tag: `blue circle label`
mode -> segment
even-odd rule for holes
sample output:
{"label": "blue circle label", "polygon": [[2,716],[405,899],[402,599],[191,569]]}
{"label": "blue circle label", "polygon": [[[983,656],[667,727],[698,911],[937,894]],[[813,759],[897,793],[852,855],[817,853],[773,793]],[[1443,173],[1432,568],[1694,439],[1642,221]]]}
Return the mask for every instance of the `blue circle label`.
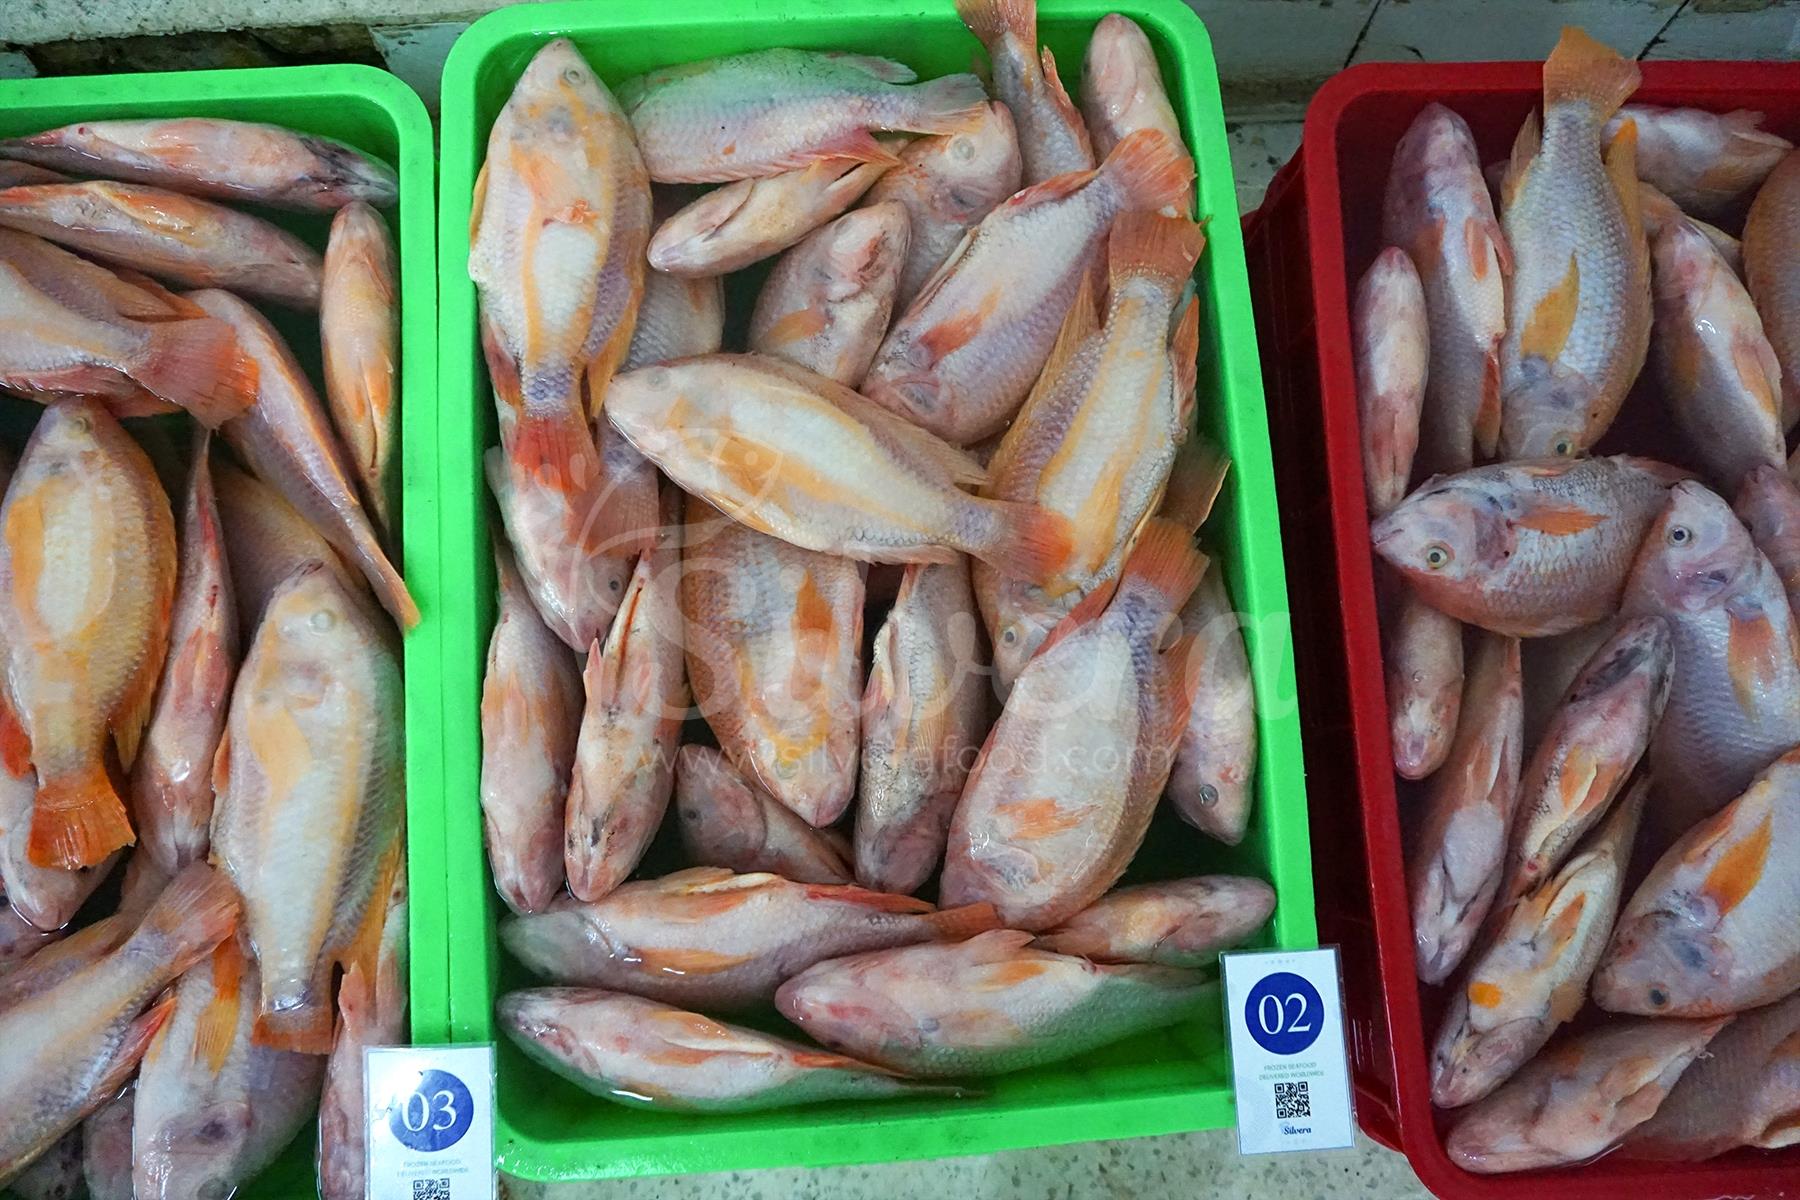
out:
{"label": "blue circle label", "polygon": [[1319,992],[1307,979],[1289,972],[1276,972],[1265,977],[1253,987],[1245,1003],[1244,1020],[1253,1040],[1269,1053],[1285,1056],[1299,1054],[1312,1046],[1319,1036],[1323,1025],[1323,1005]]}
{"label": "blue circle label", "polygon": [[427,1069],[422,1075],[416,1088],[398,1101],[389,1113],[389,1126],[396,1139],[410,1149],[423,1152],[441,1151],[457,1143],[469,1130],[472,1120],[473,1101],[467,1086],[456,1076],[438,1069]]}

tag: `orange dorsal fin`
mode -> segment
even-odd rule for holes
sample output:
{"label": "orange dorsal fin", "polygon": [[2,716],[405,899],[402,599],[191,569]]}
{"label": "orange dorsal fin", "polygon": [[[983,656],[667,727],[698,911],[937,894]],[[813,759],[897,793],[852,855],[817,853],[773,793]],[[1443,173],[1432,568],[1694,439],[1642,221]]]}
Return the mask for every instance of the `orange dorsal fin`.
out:
{"label": "orange dorsal fin", "polygon": [[1528,316],[1520,340],[1520,355],[1552,362],[1560,357],[1572,330],[1579,306],[1580,294],[1580,270],[1577,256],[1571,251],[1568,267],[1561,280],[1541,299]]}
{"label": "orange dorsal fin", "polygon": [[1604,151],[1604,161],[1606,172],[1619,198],[1629,235],[1635,245],[1642,246],[1645,240],[1645,229],[1641,195],[1636,166],[1638,139],[1638,129],[1635,120],[1625,119]]}
{"label": "orange dorsal fin", "polygon": [[1199,305],[1197,297],[1190,299],[1172,333],[1169,346],[1173,384],[1178,403],[1177,423],[1180,432],[1185,434],[1192,426],[1195,412],[1198,368],[1199,326]]}
{"label": "orange dorsal fin", "polygon": [[827,900],[853,904],[878,911],[900,914],[930,914],[935,912],[934,905],[912,896],[875,891],[851,885],[806,885],[805,895],[808,900]]}

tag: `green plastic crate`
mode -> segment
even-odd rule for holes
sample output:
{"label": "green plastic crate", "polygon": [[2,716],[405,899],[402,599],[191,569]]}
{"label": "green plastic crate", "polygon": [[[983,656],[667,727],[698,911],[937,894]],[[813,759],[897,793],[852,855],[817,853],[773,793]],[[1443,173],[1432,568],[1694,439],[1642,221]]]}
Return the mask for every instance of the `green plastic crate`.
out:
{"label": "green plastic crate", "polygon": [[[0,81],[0,136],[18,136],[84,119],[215,116],[273,123],[342,140],[393,165],[399,174],[400,204],[383,212],[396,239],[402,308],[402,391],[403,571],[424,618],[405,640],[409,861],[411,890],[411,1020],[415,1042],[446,1041],[448,1021],[441,778],[442,713],[439,663],[443,600],[439,587],[438,424],[433,398],[437,363],[433,220],[433,139],[430,121],[419,96],[390,73],[358,64],[11,80]],[[314,1195],[314,1133],[309,1126],[278,1163],[239,1195],[256,1200]],[[315,316],[264,308],[319,384]],[[330,217],[257,210],[322,250]],[[29,416],[35,407],[23,401],[4,401],[10,417]]]}
{"label": "green plastic crate", "polygon": [[[442,95],[440,424],[441,550],[467,574],[445,582],[470,601],[447,613],[443,632],[445,849],[449,870],[441,896],[414,895],[422,906],[441,901],[448,913],[451,1033],[454,1040],[494,1040],[493,1002],[498,992],[531,982],[496,946],[495,923],[501,910],[487,874],[478,801],[480,684],[494,604],[479,456],[496,438],[492,401],[476,337],[476,296],[466,272],[471,192],[492,122],[532,54],[551,37],[570,36],[609,85],[654,67],[750,49],[786,46],[844,49],[898,57],[927,77],[967,69],[978,47],[947,1],[895,3],[879,0],[610,0],[519,6],[484,16],[457,41],[445,66]],[[501,1170],[535,1180],[561,1180],[912,1159],[1228,1126],[1234,1106],[1219,1014],[1214,1010],[1173,1031],[1142,1036],[1059,1065],[994,1079],[980,1099],[850,1103],[757,1114],[700,1117],[627,1109],[590,1096],[529,1063],[502,1038],[498,1053],[497,1154]],[[1138,878],[1237,870],[1272,878],[1281,899],[1265,944],[1293,949],[1315,945],[1312,883],[1285,581],[1265,413],[1229,157],[1211,48],[1200,20],[1177,0],[1131,0],[1118,6],[1146,27],[1199,164],[1199,203],[1210,241],[1198,271],[1201,303],[1200,423],[1236,463],[1207,535],[1252,626],[1250,650],[1263,704],[1256,818],[1244,845],[1228,850],[1161,816],[1132,872]],[[1040,32],[1073,84],[1091,27],[1114,6],[1103,0],[1040,0]]]}

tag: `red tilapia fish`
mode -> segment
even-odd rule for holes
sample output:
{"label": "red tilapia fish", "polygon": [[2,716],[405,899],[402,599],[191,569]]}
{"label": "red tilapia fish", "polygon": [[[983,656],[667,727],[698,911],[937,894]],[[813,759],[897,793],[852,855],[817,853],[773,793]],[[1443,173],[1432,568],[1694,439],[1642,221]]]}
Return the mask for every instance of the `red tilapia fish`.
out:
{"label": "red tilapia fish", "polygon": [[750,779],[741,775],[721,752],[696,744],[680,748],[675,759],[675,802],[682,842],[691,862],[741,873],[767,872],[798,883],[847,884],[854,881],[841,841],[841,834],[832,829],[816,829]]}
{"label": "red tilapia fish", "polygon": [[1502,344],[1503,408],[1500,448],[1510,458],[1576,454],[1592,446],[1610,426],[1643,363],[1650,336],[1649,258],[1640,211],[1635,158],[1637,126],[1626,121],[1601,152],[1605,124],[1640,83],[1639,65],[1568,26],[1543,69],[1543,113],[1529,115],[1516,140],[1502,189],[1502,221],[1516,263],[1507,292],[1506,336]]}
{"label": "red tilapia fish", "polygon": [[1680,470],[1646,459],[1615,455],[1607,458],[1498,464],[1430,480],[1371,528],[1374,550],[1397,569],[1425,602],[1449,616],[1491,631],[1525,637],[1542,637],[1587,625],[1615,613],[1638,545],[1664,503],[1669,486],[1685,476]]}
{"label": "red tilapia fish", "polygon": [[1194,1015],[1217,988],[1198,972],[1153,964],[1099,965],[1082,958],[1031,948],[1031,934],[1002,928],[953,944],[935,944],[874,951],[822,962],[791,977],[776,994],[776,1005],[785,1017],[827,1046],[909,1075],[936,1077],[1003,1073],[1056,1062],[1133,1033],[1168,1026]]}
{"label": "red tilapia fish", "polygon": [[1745,222],[1742,248],[1745,282],[1761,316],[1766,334],[1781,366],[1784,429],[1791,430],[1800,419],[1800,152],[1789,151],[1758,191]]}
{"label": "red tilapia fish", "polygon": [[[1137,22],[1118,13],[1111,13],[1102,18],[1091,33],[1084,59],[1081,89],[1082,105],[1095,154],[1102,159],[1121,141],[1140,129],[1156,129],[1179,143],[1183,138],[1150,42]],[[1190,216],[1193,211],[1194,191],[1191,184],[1186,195],[1160,211],[1169,216]]]}
{"label": "red tilapia fish", "polygon": [[840,384],[796,366],[759,355],[706,355],[617,376],[606,397],[606,414],[634,445],[685,491],[708,501],[739,522],[809,550],[877,562],[944,561],[964,551],[1029,579],[1042,579],[1067,559],[1070,533],[1065,519],[1038,507],[968,496],[959,485],[984,483],[985,472],[967,455]]}
{"label": "red tilapia fish", "polygon": [[1219,875],[1146,884],[1117,889],[1035,940],[1039,948],[1098,961],[1153,963],[1177,967],[1212,966],[1219,952],[1244,942],[1266,922],[1277,904],[1274,889],[1261,879]]}
{"label": "red tilapia fish", "polygon": [[1153,212],[1177,200],[1193,179],[1193,167],[1179,143],[1154,130],[1142,130],[1121,141],[1097,170],[1068,173],[1026,189],[992,210],[969,233],[889,330],[863,386],[870,398],[952,442],[967,445],[1000,431],[1017,411],[1044,367],[1063,323],[1116,217],[1123,212]]}
{"label": "red tilapia fish", "polygon": [[885,1069],[636,996],[587,988],[536,988],[502,995],[495,1009],[500,1026],[528,1057],[587,1092],[621,1104],[666,1112],[717,1113],[747,1112],[834,1101],[963,1094],[960,1088],[909,1081]]}
{"label": "red tilapia fish", "polygon": [[1168,783],[1168,800],[1180,818],[1203,833],[1229,845],[1238,845],[1247,831],[1255,793],[1254,776],[1258,752],[1256,695],[1240,615],[1229,593],[1223,568],[1214,562],[1178,614],[1183,635],[1193,639],[1188,660],[1192,697],[1187,721],[1180,736]]}
{"label": "red tilapia fish", "polygon": [[737,1010],[768,1002],[781,982],[808,966],[833,956],[936,939],[957,939],[995,927],[993,907],[983,904],[937,910],[926,901],[848,886],[799,884],[765,873],[737,874],[720,868],[696,867],[657,879],[628,882],[594,903],[559,902],[548,912],[504,919],[500,932],[501,943],[532,972],[559,983],[615,988],[674,1004]]}
{"label": "red tilapia fish", "polygon": [[940,892],[946,904],[992,903],[1010,927],[1035,931],[1053,927],[1092,903],[1116,882],[1141,844],[1165,781],[1190,707],[1190,680],[1184,678],[1190,639],[1183,636],[1159,650],[1168,623],[1197,585],[1207,566],[1184,527],[1161,518],[1150,520],[1115,589],[1094,592],[1063,621],[1019,677],[975,764],[952,822]]}
{"label": "red tilapia fish", "polygon": [[210,466],[226,543],[225,558],[231,574],[231,589],[236,602],[239,630],[253,630],[276,587],[299,568],[314,562],[334,572],[352,590],[367,590],[362,574],[345,564],[328,541],[272,487],[220,459]]}
{"label": "red tilapia fish", "polygon": [[768,176],[827,158],[892,163],[895,156],[875,142],[871,129],[939,134],[960,132],[982,119],[986,96],[978,78],[964,73],[917,84],[913,70],[893,60],[866,55],[793,49],[770,49],[710,59],[652,71],[622,83],[618,93],[655,182],[718,182]]}
{"label": "red tilapia fish", "polygon": [[341,142],[272,125],[224,119],[190,118],[86,121],[0,142],[0,157],[78,173],[162,186],[180,192],[299,210],[329,212],[356,201],[386,206],[397,201],[397,180],[392,169]]}
{"label": "red tilapia fish", "polygon": [[358,202],[342,208],[333,221],[325,255],[320,317],[320,336],[328,407],[366,505],[380,530],[395,535],[389,501],[391,460],[397,443],[399,349],[396,268],[393,246],[384,221],[369,205]]}
{"label": "red tilapia fish", "polygon": [[1745,525],[1758,549],[1767,557],[1781,579],[1797,618],[1800,622],[1800,482],[1779,467],[1758,467],[1747,475],[1735,501],[1734,510]]}
{"label": "red tilapia fish", "polygon": [[1765,770],[1742,796],[1696,826],[1665,853],[1626,903],[1605,956],[1593,979],[1594,1002],[1611,1011],[1653,1016],[1707,1017],[1743,1011],[1781,999],[1800,986],[1800,877],[1791,867],[1793,838],[1800,837],[1800,749],[1793,750]]}
{"label": "red tilapia fish", "polygon": [[1037,34],[1036,0],[957,0],[958,14],[987,50],[991,66],[993,95],[1008,108],[1017,126],[1025,186],[1032,186],[1063,173],[1091,170],[1096,163],[1088,129],[1059,78],[1054,57],[1047,47],[1040,51]]}
{"label": "red tilapia fish", "polygon": [[1366,492],[1370,516],[1379,519],[1406,495],[1420,438],[1421,413],[1425,398],[1430,348],[1425,298],[1418,272],[1406,252],[1394,246],[1382,251],[1358,284],[1352,317]]}
{"label": "red tilapia fish", "polygon": [[1464,678],[1464,632],[1462,624],[1420,600],[1404,582],[1392,605],[1384,631],[1383,647],[1390,718],[1390,735],[1396,772],[1405,779],[1422,780],[1440,768],[1447,757],[1458,731]]}
{"label": "red tilapia fish", "polygon": [[1723,217],[1755,190],[1793,146],[1787,140],[1761,128],[1765,116],[1745,109],[1722,114],[1695,108],[1670,108],[1628,103],[1609,121],[1603,136],[1610,141],[1627,120],[1637,128],[1636,170],[1639,179],[1654,186],[1688,213],[1705,218]]}
{"label": "red tilapia fish", "polygon": [[1417,455],[1425,474],[1462,470],[1493,454],[1500,434],[1500,344],[1505,331],[1505,277],[1513,263],[1494,213],[1471,132],[1463,118],[1434,102],[1421,111],[1396,148],[1384,198],[1382,237],[1409,254],[1421,281],[1428,318],[1429,360]]}
{"label": "red tilapia fish", "polygon": [[136,836],[109,774],[104,752],[109,733],[124,768],[134,761],[168,642],[177,571],[174,525],[169,503],[144,452],[105,410],[93,401],[69,400],[52,405],[37,423],[0,510],[0,635],[11,652],[6,691],[17,720],[0,741],[10,766],[21,767],[27,758],[39,777],[28,856],[36,865],[72,868],[96,864]]}
{"label": "red tilapia fish", "polygon": [[364,1200],[366,1189],[365,1048],[406,1044],[411,1036],[407,1020],[409,988],[409,939],[406,873],[397,871],[373,967],[363,961],[352,965],[341,980],[337,1003],[340,1017],[319,1101],[317,1169],[320,1200]]}

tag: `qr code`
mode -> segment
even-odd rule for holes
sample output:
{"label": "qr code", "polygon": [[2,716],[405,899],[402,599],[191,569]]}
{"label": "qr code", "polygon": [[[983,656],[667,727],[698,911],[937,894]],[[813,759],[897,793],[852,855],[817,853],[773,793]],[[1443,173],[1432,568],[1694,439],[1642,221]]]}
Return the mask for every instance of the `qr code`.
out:
{"label": "qr code", "polygon": [[446,1177],[434,1179],[416,1179],[412,1181],[412,1200],[451,1200],[450,1179]]}
{"label": "qr code", "polygon": [[1311,1118],[1309,1083],[1304,1081],[1298,1082],[1278,1082],[1274,1084],[1275,1115],[1277,1120]]}

